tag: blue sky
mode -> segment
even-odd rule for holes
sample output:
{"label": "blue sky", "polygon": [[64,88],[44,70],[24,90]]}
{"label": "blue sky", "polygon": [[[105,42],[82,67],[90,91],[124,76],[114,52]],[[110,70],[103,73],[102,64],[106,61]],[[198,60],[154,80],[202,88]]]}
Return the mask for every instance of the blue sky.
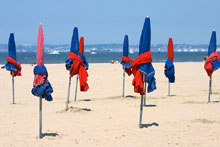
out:
{"label": "blue sky", "polygon": [[151,19],[152,37],[152,43],[157,44],[162,43],[167,44],[169,37],[173,37],[174,43],[208,44],[211,35],[211,31],[215,29],[217,32],[218,43],[220,41],[218,35],[220,35],[220,0],[107,0],[39,0],[0,0],[0,43],[7,44],[9,35],[10,32],[14,32],[17,45],[18,44],[36,44],[37,40],[38,25],[41,22],[43,26],[46,44],[70,44],[72,33],[74,26],[78,26],[79,30],[79,35],[83,35],[85,38],[85,44],[108,43],[123,43],[123,38],[126,33],[129,37],[130,44],[138,44],[145,17],[149,15]]}

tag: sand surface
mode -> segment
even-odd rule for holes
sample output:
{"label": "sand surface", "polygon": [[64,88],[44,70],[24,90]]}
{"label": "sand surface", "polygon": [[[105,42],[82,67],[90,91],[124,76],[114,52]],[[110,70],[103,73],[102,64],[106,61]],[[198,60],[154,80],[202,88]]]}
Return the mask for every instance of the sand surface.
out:
{"label": "sand surface", "polygon": [[54,89],[53,97],[55,101],[49,102],[43,100],[43,133],[45,133],[43,139],[39,139],[39,98],[32,95],[31,93],[33,78],[33,67],[29,65],[22,65],[22,77],[15,77],[15,100],[16,104],[12,105],[11,75],[6,71],[0,68],[0,146],[32,147],[45,146],[71,147],[74,146],[105,146],[109,147],[122,146],[143,147],[178,146],[196,146],[203,147],[220,146],[220,70],[214,72],[213,79],[213,93],[210,98],[212,102],[208,104],[208,89],[209,79],[203,67],[205,63],[175,63],[176,71],[176,83],[171,85],[171,97],[167,96],[168,81],[164,74],[164,63],[153,63],[156,73],[157,90],[147,95],[147,105],[144,109],[143,117],[143,121],[145,128],[140,129],[138,125],[139,121],[140,101],[140,96],[133,92],[132,80],[133,76],[130,77],[126,76],[126,83],[125,98],[121,98],[122,92],[122,69],[120,64],[115,65],[107,64],[90,64],[89,75],[89,91],[85,93],[78,91],[78,95],[77,102],[73,103],[75,87],[75,82],[76,76],[72,78],[69,110],[65,112],[68,83],[68,73],[65,69],[64,64],[54,64],[46,65],[49,73],[49,79]]}

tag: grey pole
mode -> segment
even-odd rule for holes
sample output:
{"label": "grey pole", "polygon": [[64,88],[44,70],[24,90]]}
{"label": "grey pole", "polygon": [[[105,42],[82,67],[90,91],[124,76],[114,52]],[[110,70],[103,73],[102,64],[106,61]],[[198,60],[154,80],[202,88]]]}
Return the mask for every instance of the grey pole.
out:
{"label": "grey pole", "polygon": [[39,137],[41,140],[42,136],[42,96],[40,96],[39,103]]}
{"label": "grey pole", "polygon": [[146,84],[145,80],[146,74],[143,74],[144,78],[143,77],[144,81],[144,86],[145,90],[144,101],[144,107],[146,104]]}
{"label": "grey pole", "polygon": [[13,104],[15,104],[14,93],[14,71],[12,71],[12,92]]}
{"label": "grey pole", "polygon": [[123,86],[122,97],[124,97],[125,84],[125,68],[123,68]]}
{"label": "grey pole", "polygon": [[[139,124],[139,128],[142,128],[142,121],[143,107],[143,95],[141,95],[141,99],[140,110],[140,117]],[[143,76],[143,81],[145,81],[145,76]]]}
{"label": "grey pole", "polygon": [[208,103],[210,103],[210,99],[211,91],[211,84],[212,78],[210,76],[209,85],[209,92],[208,99]]}
{"label": "grey pole", "polygon": [[70,93],[71,81],[71,75],[69,75],[69,81],[68,92],[67,97],[66,108],[66,112],[68,110],[69,98]]}
{"label": "grey pole", "polygon": [[76,82],[75,95],[74,102],[76,102],[77,94],[78,81],[78,77],[79,78],[77,74]]}
{"label": "grey pole", "polygon": [[170,96],[170,83],[168,79],[168,96]]}
{"label": "grey pole", "polygon": [[211,79],[211,85],[210,83],[211,87],[210,85],[211,89],[210,92],[211,90],[210,94],[212,94],[212,75],[211,75],[210,79],[211,77],[210,81]]}

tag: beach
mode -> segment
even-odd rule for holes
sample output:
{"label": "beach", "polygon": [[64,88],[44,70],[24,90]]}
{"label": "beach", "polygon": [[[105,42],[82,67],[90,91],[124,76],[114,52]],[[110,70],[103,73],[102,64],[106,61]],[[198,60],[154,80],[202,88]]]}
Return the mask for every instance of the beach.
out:
{"label": "beach", "polygon": [[212,88],[211,103],[208,104],[208,90],[209,78],[204,68],[204,62],[179,62],[175,63],[175,70],[176,82],[171,85],[171,96],[167,97],[168,89],[168,80],[164,74],[164,63],[153,63],[156,73],[156,79],[157,89],[151,93],[146,95],[146,101],[147,105],[144,109],[143,116],[143,123],[146,127],[140,129],[138,125],[140,112],[140,95],[134,92],[132,84],[133,76],[126,76],[125,89],[125,98],[121,98],[122,92],[122,74],[123,72],[121,64],[96,63],[90,64],[88,82],[90,89],[86,92],[80,92],[78,86],[77,101],[73,102],[74,97],[76,77],[72,77],[69,110],[65,112],[68,85],[69,73],[65,68],[65,64],[46,64],[47,69],[49,74],[48,78],[54,90],[52,94],[54,99],[51,103],[43,100],[43,133],[46,133],[42,139],[39,139],[39,98],[32,95],[31,92],[34,77],[33,70],[34,66],[27,64],[22,64],[22,77],[15,77],[15,100],[16,104],[12,104],[12,94],[11,77],[8,71],[4,69],[0,69],[0,91],[1,95],[0,108],[0,146],[30,147],[47,146],[63,146],[67,147],[76,146],[104,146],[108,147],[117,146],[145,147],[172,146],[181,146],[218,147],[220,144],[220,70],[215,71],[212,78]]}

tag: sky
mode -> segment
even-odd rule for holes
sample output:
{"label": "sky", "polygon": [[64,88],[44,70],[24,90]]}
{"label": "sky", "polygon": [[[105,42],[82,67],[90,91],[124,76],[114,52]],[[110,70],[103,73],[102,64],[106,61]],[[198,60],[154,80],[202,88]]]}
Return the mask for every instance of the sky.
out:
{"label": "sky", "polygon": [[151,23],[151,44],[167,44],[169,37],[172,37],[174,44],[180,43],[195,44],[208,44],[213,30],[217,30],[217,42],[220,42],[218,35],[220,32],[220,0],[0,0],[0,44],[7,44],[10,32],[14,32],[15,36],[16,44],[36,44],[39,24],[42,23],[44,32],[44,44],[70,44],[74,26],[78,27],[80,36],[84,36],[85,40],[85,44],[90,44],[123,43],[124,35],[129,35],[129,44],[139,44],[140,36],[145,17],[150,15]]}

